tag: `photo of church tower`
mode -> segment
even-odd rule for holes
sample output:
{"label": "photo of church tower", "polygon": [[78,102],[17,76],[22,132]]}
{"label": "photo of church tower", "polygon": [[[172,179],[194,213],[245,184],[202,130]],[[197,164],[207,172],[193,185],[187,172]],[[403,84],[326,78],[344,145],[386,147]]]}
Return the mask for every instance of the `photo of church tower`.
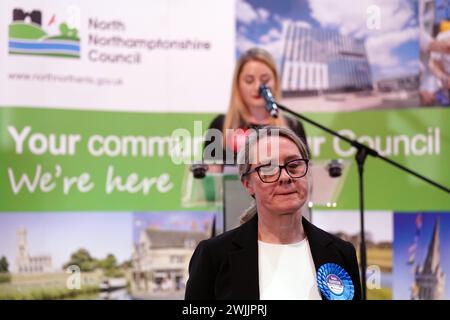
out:
{"label": "photo of church tower", "polygon": [[17,230],[16,235],[16,255],[17,273],[45,273],[52,272],[52,260],[51,256],[47,255],[31,256],[28,249],[27,229],[23,227]]}
{"label": "photo of church tower", "polygon": [[445,279],[445,274],[442,269],[440,261],[440,242],[439,221],[438,217],[434,225],[433,233],[428,249],[425,261],[422,266],[417,265],[415,273],[415,280],[413,285],[412,296],[411,298],[415,300],[438,300],[443,299],[444,295]]}
{"label": "photo of church tower", "polygon": [[446,300],[450,299],[450,284],[446,279],[446,275],[450,273],[450,251],[447,249],[450,245],[450,212],[394,212],[393,268],[393,299],[408,300]]}

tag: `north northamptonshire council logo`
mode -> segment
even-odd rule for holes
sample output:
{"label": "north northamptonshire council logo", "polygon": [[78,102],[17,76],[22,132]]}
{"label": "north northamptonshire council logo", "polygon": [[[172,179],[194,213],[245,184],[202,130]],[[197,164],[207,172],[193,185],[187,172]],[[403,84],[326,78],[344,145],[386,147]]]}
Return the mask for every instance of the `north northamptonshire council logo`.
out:
{"label": "north northamptonshire council logo", "polygon": [[[43,24],[41,11],[35,10],[30,12],[26,12],[16,7],[13,11],[13,20],[9,27],[9,41],[8,45],[10,54],[50,56],[70,58],[80,58],[80,39],[78,35],[78,30],[74,27],[70,27],[67,22],[63,21],[57,25],[58,19],[54,14],[49,21]],[[53,34],[47,33],[53,28]]]}

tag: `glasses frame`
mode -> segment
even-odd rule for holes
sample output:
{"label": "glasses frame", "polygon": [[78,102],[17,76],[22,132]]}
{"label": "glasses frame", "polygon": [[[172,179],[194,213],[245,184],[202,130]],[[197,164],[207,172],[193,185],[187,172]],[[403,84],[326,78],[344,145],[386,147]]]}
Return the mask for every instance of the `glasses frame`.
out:
{"label": "glasses frame", "polygon": [[[303,177],[307,174],[309,167],[309,159],[297,158],[299,159],[293,159],[288,161],[283,165],[278,165],[279,169],[277,178],[273,181],[264,181],[261,176],[260,173],[261,168],[268,166],[270,166],[267,164],[261,165],[254,168],[246,172],[246,173],[242,175],[245,176],[255,172],[257,173],[260,180],[264,183],[273,183],[278,181],[281,175],[282,169],[286,169],[285,170],[289,177],[293,179],[298,179]],[[286,167],[291,163],[295,161],[299,161],[299,160],[303,161],[305,163],[306,167],[305,173],[302,176],[298,177],[293,177],[289,172]]]}

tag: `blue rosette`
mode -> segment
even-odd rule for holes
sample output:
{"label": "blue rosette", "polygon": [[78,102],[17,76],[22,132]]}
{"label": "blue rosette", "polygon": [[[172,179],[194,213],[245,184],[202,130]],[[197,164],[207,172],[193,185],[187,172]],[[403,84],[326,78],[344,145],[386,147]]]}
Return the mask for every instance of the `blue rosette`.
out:
{"label": "blue rosette", "polygon": [[329,300],[352,300],[354,295],[354,286],[352,281],[349,275],[346,270],[337,264],[333,263],[326,263],[319,267],[317,274],[317,283],[320,290],[324,297]]}

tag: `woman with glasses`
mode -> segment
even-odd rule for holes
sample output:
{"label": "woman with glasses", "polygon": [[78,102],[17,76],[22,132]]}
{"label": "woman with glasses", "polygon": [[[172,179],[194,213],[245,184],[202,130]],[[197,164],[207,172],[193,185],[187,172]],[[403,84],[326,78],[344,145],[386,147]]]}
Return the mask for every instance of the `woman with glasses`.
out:
{"label": "woman with glasses", "polygon": [[213,238],[200,242],[191,258],[185,299],[361,299],[358,263],[353,245],[338,238],[316,227],[302,217],[301,210],[308,196],[308,152],[305,144],[292,130],[285,128],[269,126],[249,134],[237,157],[241,179],[245,188],[254,199],[254,203],[242,216],[242,225]]}

